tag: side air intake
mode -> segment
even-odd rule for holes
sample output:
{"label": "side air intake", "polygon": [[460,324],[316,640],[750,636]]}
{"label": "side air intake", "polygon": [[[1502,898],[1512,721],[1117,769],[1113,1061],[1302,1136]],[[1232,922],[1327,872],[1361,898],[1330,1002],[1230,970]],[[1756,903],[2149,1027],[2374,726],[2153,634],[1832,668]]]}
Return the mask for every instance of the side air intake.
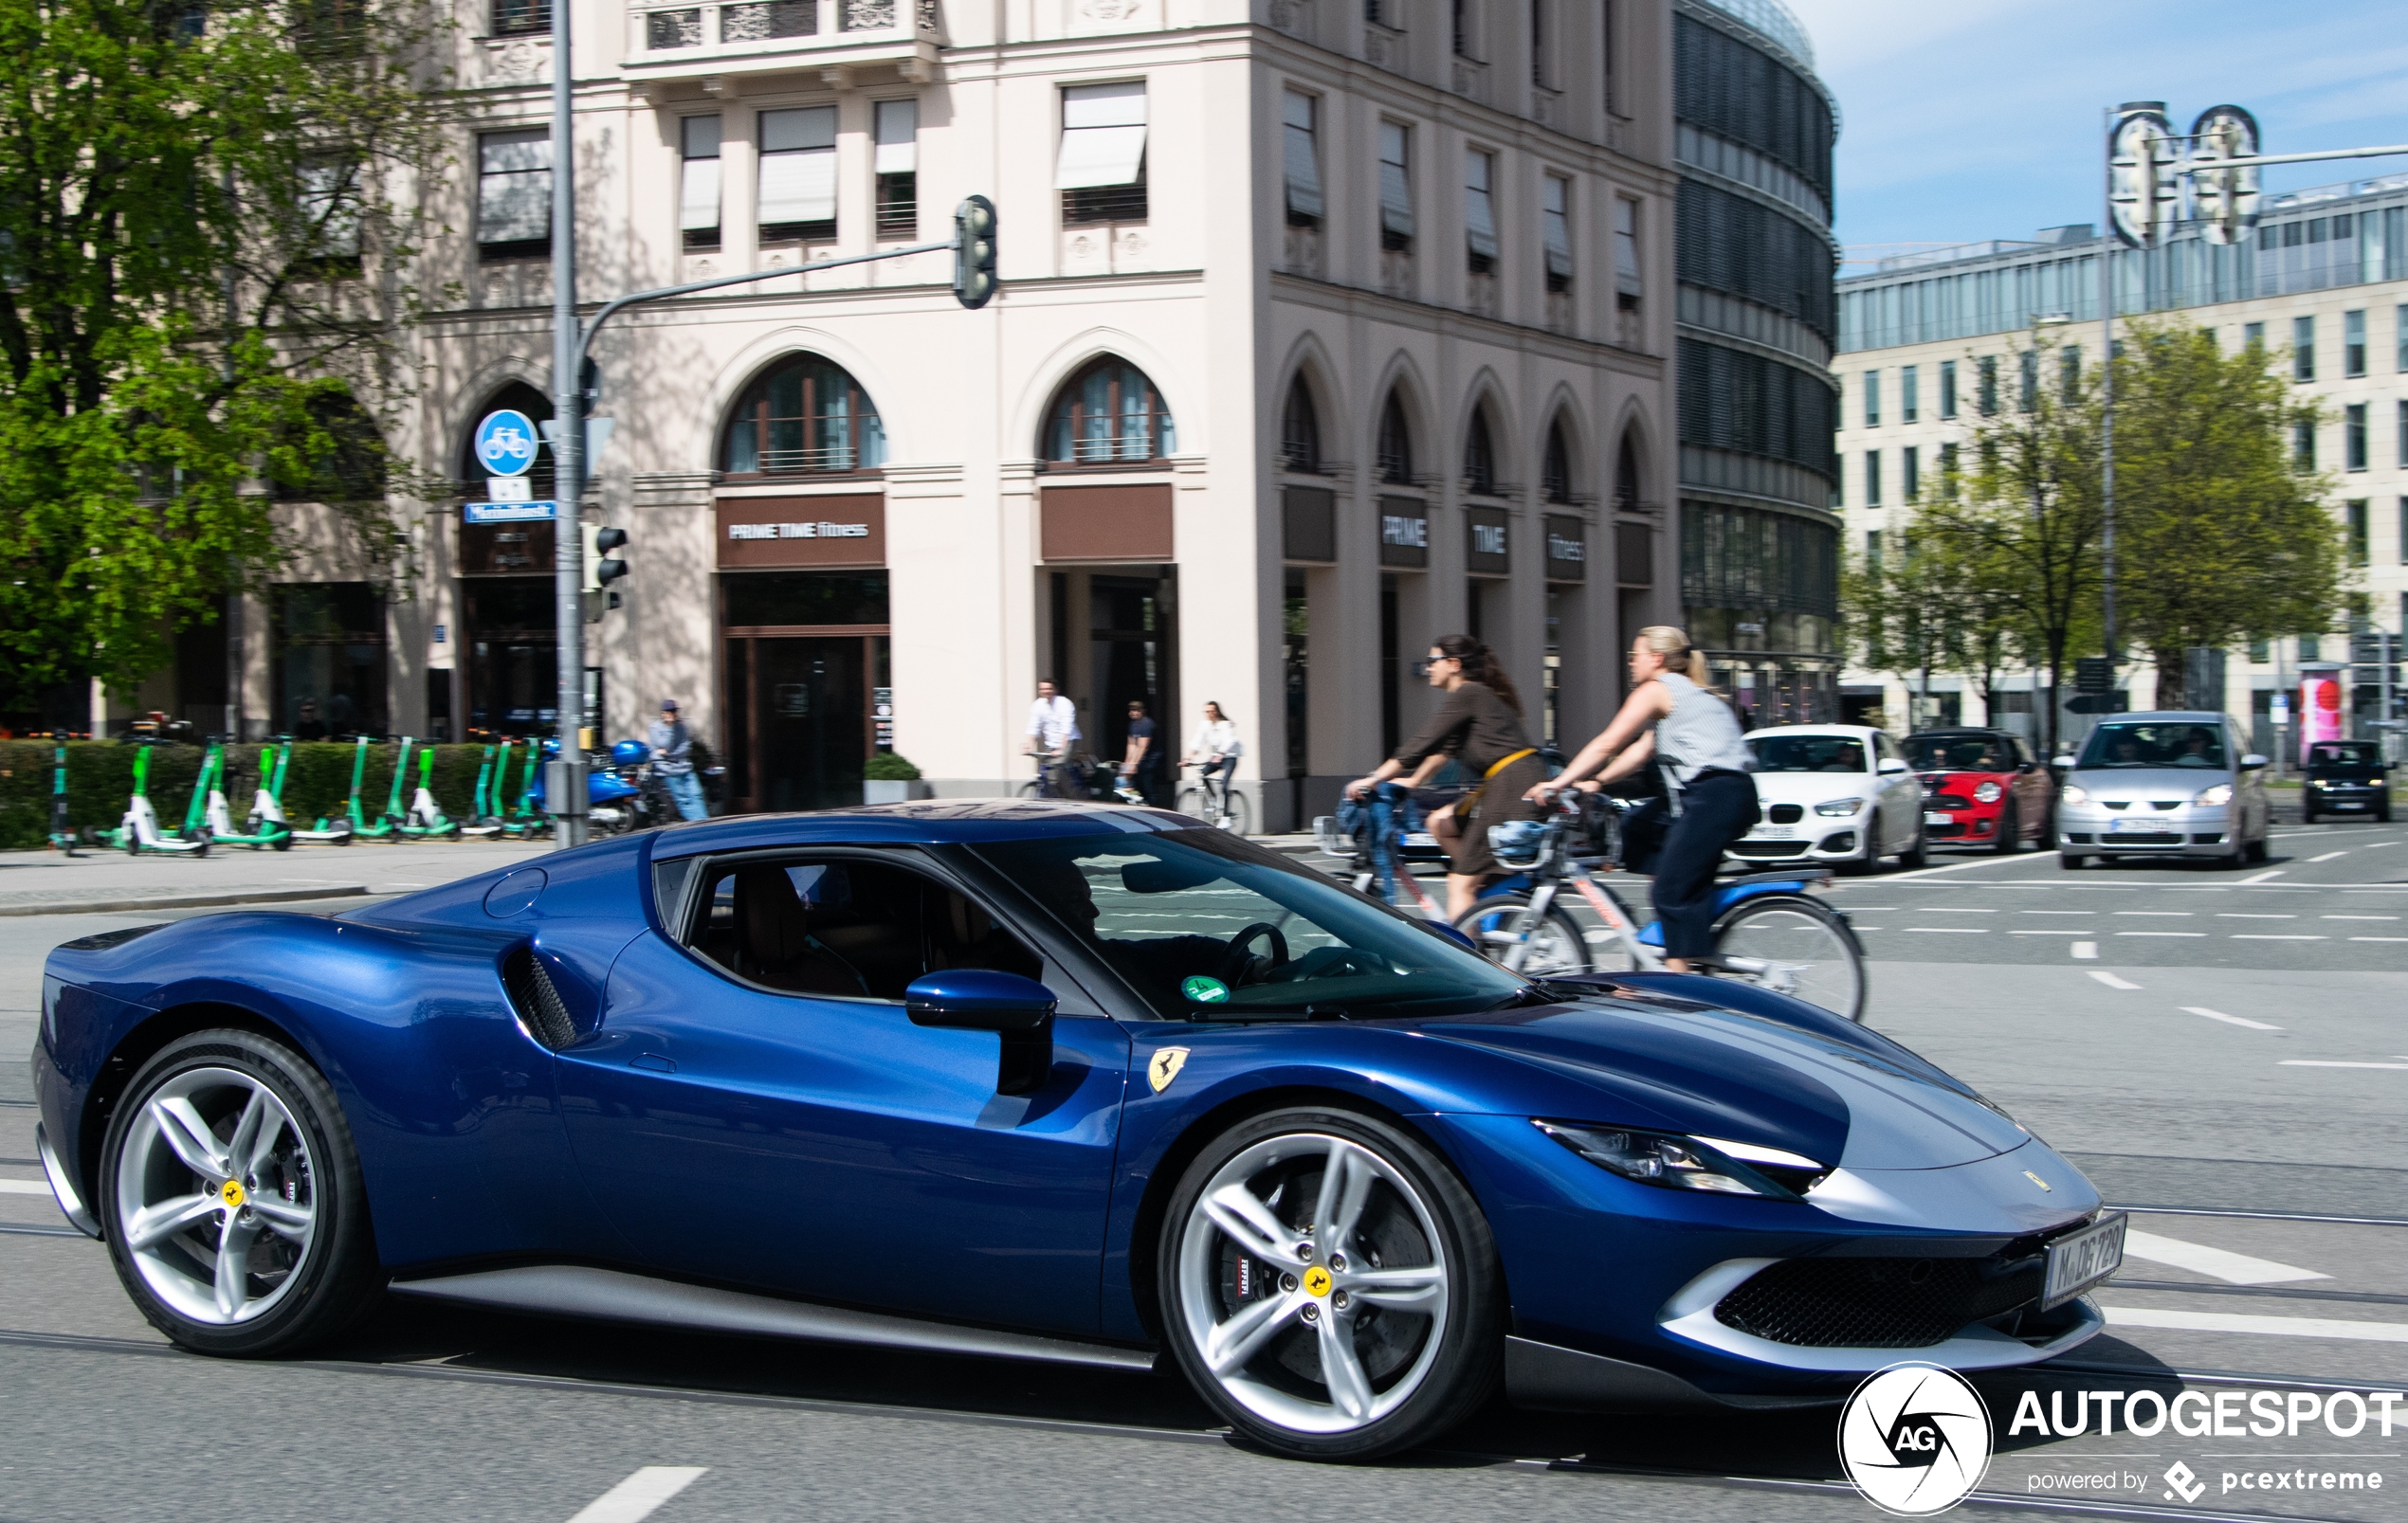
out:
{"label": "side air intake", "polygon": [[520,1022],[532,1038],[547,1047],[557,1051],[574,1042],[577,1034],[569,1012],[546,969],[529,945],[521,945],[510,952],[503,963],[502,975],[505,988]]}

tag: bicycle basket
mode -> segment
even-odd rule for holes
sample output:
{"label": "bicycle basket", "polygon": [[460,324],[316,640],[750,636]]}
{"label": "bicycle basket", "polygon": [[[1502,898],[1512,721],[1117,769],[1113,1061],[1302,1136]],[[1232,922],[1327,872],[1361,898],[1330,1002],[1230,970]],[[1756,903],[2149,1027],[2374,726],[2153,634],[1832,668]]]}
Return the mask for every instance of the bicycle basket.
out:
{"label": "bicycle basket", "polygon": [[1501,867],[1519,872],[1536,871],[1547,856],[1551,840],[1550,827],[1537,821],[1513,821],[1489,827],[1488,838],[1491,851]]}

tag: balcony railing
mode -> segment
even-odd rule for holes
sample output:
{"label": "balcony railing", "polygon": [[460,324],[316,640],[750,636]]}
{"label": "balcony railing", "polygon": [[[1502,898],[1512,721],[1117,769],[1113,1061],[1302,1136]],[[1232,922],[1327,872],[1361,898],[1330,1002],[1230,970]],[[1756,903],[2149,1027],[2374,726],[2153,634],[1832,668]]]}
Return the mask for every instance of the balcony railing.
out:
{"label": "balcony railing", "polygon": [[720,4],[632,7],[632,67],[787,52],[798,46],[851,50],[857,45],[932,42],[939,40],[939,0],[732,0]]}

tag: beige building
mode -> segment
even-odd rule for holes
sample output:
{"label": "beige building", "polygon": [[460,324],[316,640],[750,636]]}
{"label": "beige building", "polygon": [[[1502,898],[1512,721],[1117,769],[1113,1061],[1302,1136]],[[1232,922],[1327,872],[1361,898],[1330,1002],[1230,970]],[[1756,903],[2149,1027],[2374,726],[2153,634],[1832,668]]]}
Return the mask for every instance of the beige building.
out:
{"label": "beige building", "polygon": [[[2116,255],[2120,312],[2165,315],[2213,330],[2229,352],[2255,342],[2326,414],[2323,424],[2294,445],[2338,482],[2329,507],[2344,526],[2366,623],[2220,652],[2225,710],[2254,718],[2258,749],[2273,752],[2272,697],[2296,687],[2302,662],[2349,662],[2352,632],[2402,631],[2408,597],[2408,176],[2392,176],[2271,196],[2256,233],[2244,245],[2216,247],[2184,226],[2162,250]],[[1842,413],[1838,440],[1849,551],[1860,557],[1897,535],[1971,430],[1986,399],[2010,408],[2023,385],[2054,385],[2069,355],[2098,356],[2098,243],[2093,227],[2076,224],[2023,241],[1999,241],[1895,258],[1840,283]],[[1876,710],[1889,729],[1993,721],[2037,738],[2049,696],[2032,672],[2010,673],[1987,709],[1971,684],[1951,673],[1933,677],[1928,698],[1896,674],[1850,671],[1842,693],[1852,716]],[[2369,667],[2354,682],[2350,733],[2375,734],[2381,693]],[[2136,711],[2153,706],[2156,674],[2145,663],[2125,676],[2126,705]],[[2035,344],[2043,360],[2028,383],[2014,354]],[[2069,714],[2064,734],[2080,734],[2084,720]],[[2125,563],[2123,577],[2144,577],[2148,568]],[[2216,681],[2213,658],[2200,674]]]}
{"label": "beige building", "polygon": [[[588,628],[607,738],[632,735],[671,695],[728,765],[736,807],[799,807],[855,800],[865,755],[889,743],[947,795],[1008,791],[1033,775],[1022,752],[1034,683],[1050,677],[1075,698],[1089,750],[1118,755],[1130,700],[1145,702],[1180,753],[1207,699],[1236,720],[1258,821],[1278,828],[1322,808],[1428,711],[1412,665],[1434,635],[1467,628],[1504,653],[1540,727],[1583,736],[1611,712],[1627,630],[1678,615],[1670,372],[1673,335],[1671,0],[760,0],[653,6],[575,0],[580,295],[587,305],[648,287],[947,237],[959,198],[983,192],[998,206],[1001,294],[977,313],[954,301],[945,252],[786,279],[632,310],[599,338],[600,416],[611,420],[584,516],[629,532],[622,606]],[[252,731],[295,729],[306,700],[329,729],[465,736],[552,728],[551,524],[464,524],[458,500],[436,503],[418,528],[415,600],[388,607],[329,563],[238,610],[242,704]],[[425,382],[401,450],[486,496],[469,437],[497,407],[550,415],[549,41],[541,0],[501,0],[463,19],[459,71],[473,106],[450,181],[426,192],[444,225],[414,276],[435,304],[415,334]]]}

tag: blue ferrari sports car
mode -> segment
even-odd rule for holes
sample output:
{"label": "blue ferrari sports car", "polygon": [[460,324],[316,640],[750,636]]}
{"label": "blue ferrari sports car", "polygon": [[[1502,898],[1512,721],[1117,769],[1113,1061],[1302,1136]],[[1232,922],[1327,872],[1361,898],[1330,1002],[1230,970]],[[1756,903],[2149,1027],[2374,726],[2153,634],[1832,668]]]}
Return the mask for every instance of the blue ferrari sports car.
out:
{"label": "blue ferrari sports car", "polygon": [[1493,1394],[1554,1409],[1719,1410],[1836,1402],[1865,1372],[1907,1356],[1970,1369],[2041,1361],[2096,1333],[2102,1318],[2082,1295],[2121,1260],[2123,1222],[2072,1168],[1973,1090],[1874,1032],[1774,992],[1702,977],[1646,973],[1533,983],[1286,857],[1168,812],[1037,802],[939,802],[695,823],[618,838],[336,916],[239,913],[86,936],[50,955],[34,1067],[43,1164],[66,1217],[106,1244],[129,1296],[170,1339],[221,1356],[282,1355],[330,1337],[388,1294],[554,1315],[1181,1373],[1235,1429],[1286,1455],[1361,1459],[1433,1438]]}

